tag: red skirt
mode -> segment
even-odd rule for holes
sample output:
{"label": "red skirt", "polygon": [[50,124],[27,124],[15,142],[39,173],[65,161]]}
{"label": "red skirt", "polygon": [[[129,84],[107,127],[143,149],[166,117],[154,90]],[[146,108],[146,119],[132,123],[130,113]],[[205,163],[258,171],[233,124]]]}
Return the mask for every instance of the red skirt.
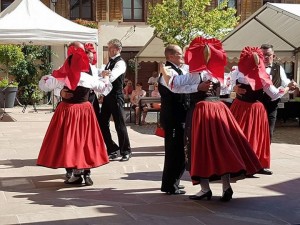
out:
{"label": "red skirt", "polygon": [[213,180],[217,179],[221,176],[228,173],[232,176],[240,175],[242,173],[248,175],[256,174],[255,173],[262,169],[258,159],[228,107],[223,103],[219,101],[212,102],[208,101],[200,101],[195,107],[193,115],[191,143],[191,169],[190,173],[194,184],[199,183],[200,179],[203,178]]}
{"label": "red skirt", "polygon": [[239,124],[245,135],[252,147],[260,161],[264,169],[265,168],[270,168],[270,140],[269,127],[267,115],[266,111],[262,103],[258,102],[252,103],[242,101],[238,99],[235,99],[230,109]]}
{"label": "red skirt", "polygon": [[109,162],[106,148],[97,120],[92,106],[89,101],[79,104],[72,104],[61,102],[56,109],[44,138],[37,161],[37,165],[53,168],[69,168],[84,169],[98,167]]}

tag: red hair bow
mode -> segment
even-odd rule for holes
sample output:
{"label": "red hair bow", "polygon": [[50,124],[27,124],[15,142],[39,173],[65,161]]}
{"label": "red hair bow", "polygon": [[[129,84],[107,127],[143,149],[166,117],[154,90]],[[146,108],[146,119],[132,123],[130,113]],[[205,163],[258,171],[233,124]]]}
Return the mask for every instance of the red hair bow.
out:
{"label": "red hair bow", "polygon": [[84,50],[80,48],[77,48],[73,46],[70,46],[67,51],[68,57],[61,68],[57,70],[54,70],[52,74],[55,78],[64,80],[66,84],[66,86],[72,90],[75,90],[77,86],[80,79],[80,73],[83,72],[88,72],[90,67],[88,58]]}
{"label": "red hair bow", "polygon": [[92,43],[86,43],[84,46],[84,47],[87,53],[88,52],[92,52],[94,57],[93,58],[92,66],[93,64],[94,66],[97,62],[97,53]]}
{"label": "red hair bow", "polygon": [[264,80],[267,84],[272,85],[272,81],[270,80],[270,76],[267,74],[263,60],[263,54],[260,48],[256,47],[251,47],[247,46],[241,52],[239,61],[238,66],[239,71],[243,73],[248,81],[250,85],[253,90],[258,90],[262,88],[263,88],[262,80]]}
{"label": "red hair bow", "polygon": [[196,37],[190,44],[185,54],[185,63],[189,65],[190,72],[200,72],[204,70],[209,70],[215,78],[217,78],[222,84],[224,79],[224,69],[227,63],[227,57],[222,45],[222,44],[219,40],[214,38],[208,39],[201,37]]}

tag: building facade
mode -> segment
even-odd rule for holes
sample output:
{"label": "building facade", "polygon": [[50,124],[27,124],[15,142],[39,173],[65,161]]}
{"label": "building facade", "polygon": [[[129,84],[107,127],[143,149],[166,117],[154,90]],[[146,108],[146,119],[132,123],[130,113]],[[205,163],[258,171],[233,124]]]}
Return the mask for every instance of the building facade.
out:
{"label": "building facade", "polygon": [[[98,53],[99,64],[105,63],[108,61],[107,52],[107,42],[112,38],[117,38],[122,40],[123,46],[122,57],[127,61],[135,57],[135,56],[143,47],[152,36],[153,32],[153,28],[150,28],[147,24],[147,19],[149,16],[149,4],[154,5],[162,2],[162,0],[55,0],[40,0],[46,5],[65,18],[72,20],[81,19],[91,21],[95,21],[98,25],[99,34]],[[252,15],[252,14],[264,4],[268,2],[277,3],[285,3],[300,4],[300,0],[275,0],[271,1],[263,0],[229,0],[228,7],[233,7],[237,9],[237,15],[240,16],[240,22],[242,22]],[[145,84],[144,88],[147,89],[147,80],[151,75],[153,70],[157,70],[158,66],[156,62],[142,62],[138,71],[138,81]],[[15,0],[0,0],[0,10],[2,11],[11,4]],[[211,0],[211,4],[208,8],[208,10],[216,7],[225,0]],[[136,81],[134,71],[129,69],[126,75],[128,79]]]}

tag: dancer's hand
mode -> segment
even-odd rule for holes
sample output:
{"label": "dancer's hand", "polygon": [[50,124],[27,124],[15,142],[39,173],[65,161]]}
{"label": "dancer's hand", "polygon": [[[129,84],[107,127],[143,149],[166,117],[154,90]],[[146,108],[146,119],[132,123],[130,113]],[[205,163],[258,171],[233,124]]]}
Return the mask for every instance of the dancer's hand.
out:
{"label": "dancer's hand", "polygon": [[198,87],[198,91],[208,92],[207,91],[211,88],[212,82],[210,80],[206,80],[208,81],[205,81],[199,84]]}
{"label": "dancer's hand", "polygon": [[73,97],[73,94],[67,91],[69,90],[65,89],[62,89],[60,93],[60,96],[65,99],[69,99]]}
{"label": "dancer's hand", "polygon": [[239,84],[235,86],[234,85],[233,89],[236,94],[241,96],[242,95],[246,93],[246,89],[239,87],[242,85],[240,84]]}

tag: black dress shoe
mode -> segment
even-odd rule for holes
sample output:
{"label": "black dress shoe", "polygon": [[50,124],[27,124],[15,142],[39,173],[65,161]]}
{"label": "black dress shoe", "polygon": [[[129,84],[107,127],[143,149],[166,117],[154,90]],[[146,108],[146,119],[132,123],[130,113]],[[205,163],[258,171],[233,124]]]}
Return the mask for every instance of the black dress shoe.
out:
{"label": "black dress shoe", "polygon": [[121,159],[120,160],[121,162],[126,161],[127,161],[132,157],[132,153],[127,154],[123,155]]}
{"label": "black dress shoe", "polygon": [[179,185],[181,184],[177,185],[178,189],[184,189],[186,187],[183,185]]}
{"label": "black dress shoe", "polygon": [[261,170],[257,173],[267,175],[271,175],[274,173],[270,170],[265,168]]}
{"label": "black dress shoe", "polygon": [[222,197],[220,199],[221,201],[226,202],[230,201],[232,199],[233,191],[231,187],[229,188],[225,191],[223,193]]}
{"label": "black dress shoe", "polygon": [[207,198],[207,200],[210,200],[212,196],[212,194],[211,190],[205,193],[203,192],[205,194],[199,195],[201,196],[195,195],[189,196],[189,199],[194,200],[201,200],[205,198]]}
{"label": "black dress shoe", "polygon": [[88,186],[92,186],[93,184],[93,182],[90,176],[91,175],[84,175],[85,185]]}
{"label": "black dress shoe", "polygon": [[80,176],[81,177],[77,177],[79,178],[73,181],[70,181],[70,179],[64,181],[65,184],[72,184],[70,185],[75,184],[81,184],[83,180],[84,179]]}
{"label": "black dress shoe", "polygon": [[112,153],[110,154],[109,154],[108,158],[110,159],[108,160],[113,160],[117,158],[118,158],[118,154],[116,153]]}
{"label": "black dress shoe", "polygon": [[179,190],[176,190],[172,191],[166,193],[169,195],[177,195],[184,194],[187,192],[182,190],[181,190],[177,189]]}

